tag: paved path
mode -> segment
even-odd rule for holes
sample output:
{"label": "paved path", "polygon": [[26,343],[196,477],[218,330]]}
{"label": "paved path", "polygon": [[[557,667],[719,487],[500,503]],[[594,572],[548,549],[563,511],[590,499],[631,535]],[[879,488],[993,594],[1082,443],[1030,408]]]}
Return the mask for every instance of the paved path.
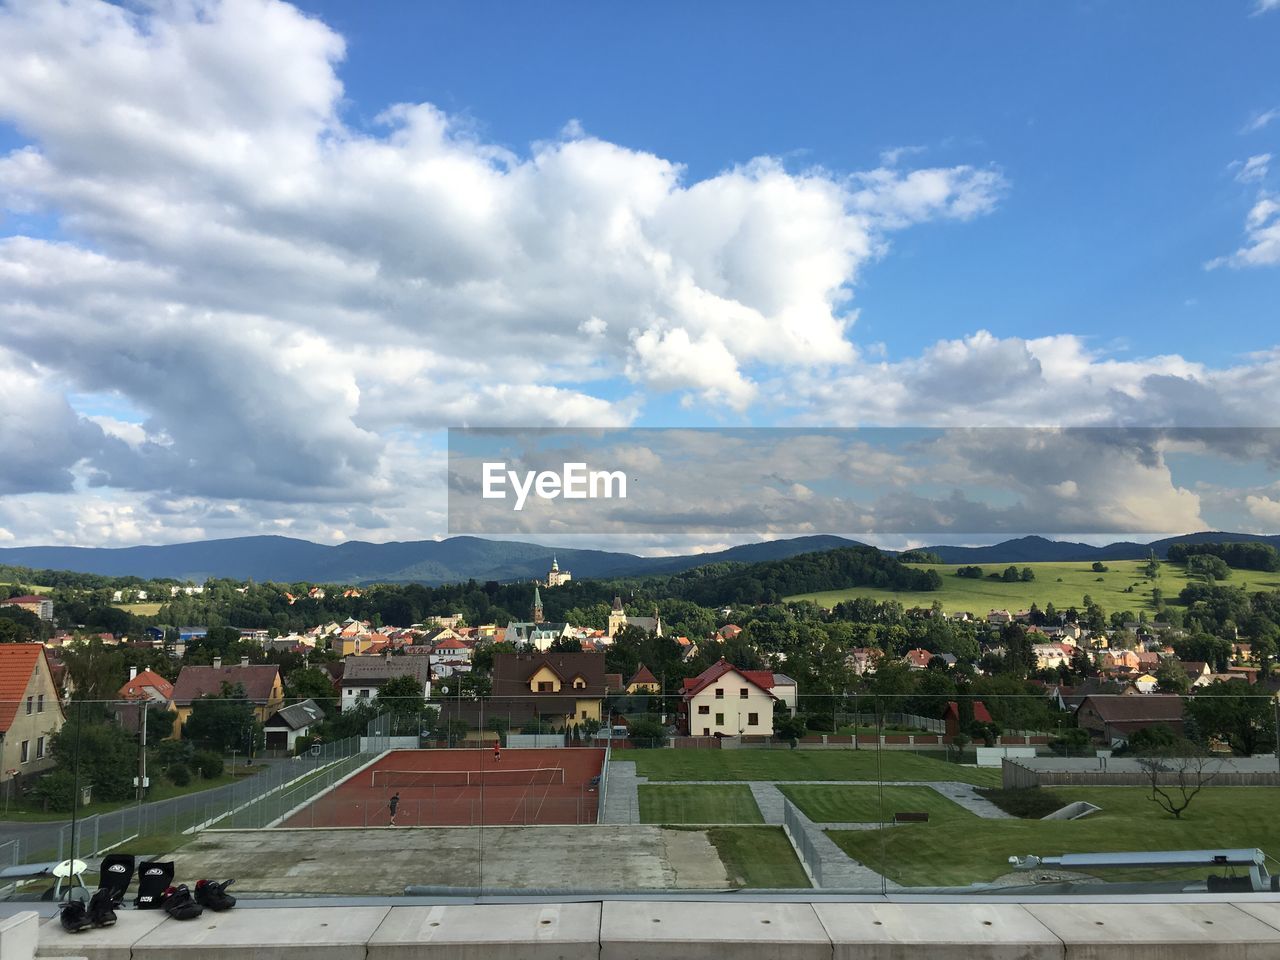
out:
{"label": "paved path", "polygon": [[600,822],[607,824],[630,824],[639,822],[639,814],[638,785],[647,782],[647,778],[636,775],[636,765],[634,761],[611,760],[609,766],[603,816]]}

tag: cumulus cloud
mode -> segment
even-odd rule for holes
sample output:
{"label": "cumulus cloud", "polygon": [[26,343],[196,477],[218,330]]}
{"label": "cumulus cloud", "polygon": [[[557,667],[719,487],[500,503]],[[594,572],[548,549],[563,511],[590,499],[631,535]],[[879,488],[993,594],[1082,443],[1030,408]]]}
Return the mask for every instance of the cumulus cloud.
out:
{"label": "cumulus cloud", "polygon": [[1263,129],[1269,125],[1272,121],[1280,117],[1280,107],[1276,107],[1260,112],[1251,119],[1245,126],[1243,132],[1248,133],[1255,132]]}

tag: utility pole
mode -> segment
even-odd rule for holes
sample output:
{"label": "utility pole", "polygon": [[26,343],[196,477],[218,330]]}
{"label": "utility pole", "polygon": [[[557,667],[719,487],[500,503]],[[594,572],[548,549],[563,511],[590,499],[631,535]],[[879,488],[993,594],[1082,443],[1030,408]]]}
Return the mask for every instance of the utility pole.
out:
{"label": "utility pole", "polygon": [[137,791],[137,798],[140,805],[144,801],[147,780],[146,775],[147,722],[148,714],[147,700],[143,699],[140,703],[140,737],[139,760]]}

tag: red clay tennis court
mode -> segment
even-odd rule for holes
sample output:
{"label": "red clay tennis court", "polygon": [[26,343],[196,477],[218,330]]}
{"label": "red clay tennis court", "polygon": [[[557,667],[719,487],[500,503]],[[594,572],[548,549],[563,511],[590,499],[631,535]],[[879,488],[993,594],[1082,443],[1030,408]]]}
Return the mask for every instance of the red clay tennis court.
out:
{"label": "red clay tennis court", "polygon": [[589,748],[557,749],[503,749],[500,761],[495,761],[492,749],[428,750],[395,750],[358,772],[280,824],[284,827],[343,827],[386,826],[391,824],[390,800],[398,795],[395,826],[458,826],[596,823],[604,750]]}

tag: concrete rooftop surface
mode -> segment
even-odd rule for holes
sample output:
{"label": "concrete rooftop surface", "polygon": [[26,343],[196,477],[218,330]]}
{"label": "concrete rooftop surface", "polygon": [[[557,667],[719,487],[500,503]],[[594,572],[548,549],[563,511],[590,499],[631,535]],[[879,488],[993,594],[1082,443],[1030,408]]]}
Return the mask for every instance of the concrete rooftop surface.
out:
{"label": "concrete rooftop surface", "polygon": [[416,905],[354,905],[342,899],[325,906],[260,902],[188,921],[171,920],[161,911],[121,910],[116,926],[68,935],[48,904],[40,912],[11,910],[0,921],[0,960],[83,957],[89,960],[253,958],[259,960],[404,960],[433,957],[550,960],[660,960],[731,957],[782,960],[1148,960],[1275,960],[1280,957],[1280,897],[1241,901],[1206,899],[1163,902],[1117,902],[1100,898],[1009,903],[815,899],[604,900]]}

